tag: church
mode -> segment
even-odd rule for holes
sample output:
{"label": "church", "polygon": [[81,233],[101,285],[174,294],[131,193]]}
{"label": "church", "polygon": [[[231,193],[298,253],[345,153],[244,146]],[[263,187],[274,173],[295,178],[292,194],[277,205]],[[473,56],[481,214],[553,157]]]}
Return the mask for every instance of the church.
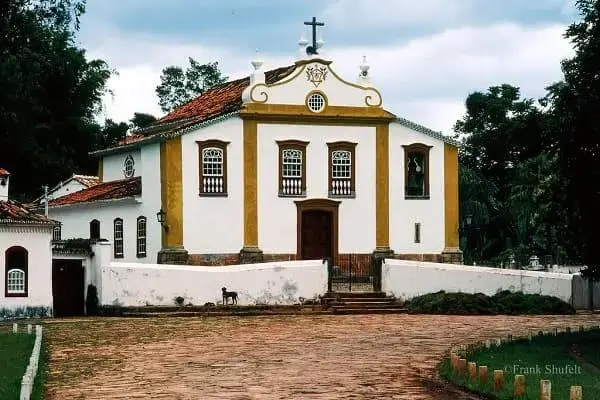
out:
{"label": "church", "polygon": [[318,54],[323,43],[315,38],[316,22],[313,18],[313,41],[299,40],[299,55],[292,65],[265,71],[261,59],[253,60],[249,77],[218,85],[121,141],[118,145],[90,154],[98,159],[98,183],[48,201],[49,217],[61,222],[54,239],[80,238],[111,240],[114,261],[206,265],[225,265],[266,261],[334,258],[347,254],[461,263],[458,233],[458,143],[443,135],[385,110],[383,97],[371,83],[371,69],[365,57],[349,81],[336,74],[333,62]]}

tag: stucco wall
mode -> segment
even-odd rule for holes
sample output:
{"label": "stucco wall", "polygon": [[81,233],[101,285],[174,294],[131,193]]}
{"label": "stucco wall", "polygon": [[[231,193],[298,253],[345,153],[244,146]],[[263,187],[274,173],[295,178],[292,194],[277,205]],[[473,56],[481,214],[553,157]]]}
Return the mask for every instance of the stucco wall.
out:
{"label": "stucco wall", "polygon": [[[435,253],[441,253],[444,247],[444,143],[429,136],[415,131],[393,122],[390,126],[389,188],[390,204],[390,247],[397,253],[406,254]],[[405,199],[404,192],[405,183],[404,166],[404,149],[401,145],[409,145],[415,143],[421,143],[431,146],[429,157],[429,177],[430,199]],[[414,238],[415,223],[421,223],[421,242],[416,244]]]}
{"label": "stucco wall", "polygon": [[[258,124],[258,180],[260,189],[258,195],[259,247],[266,253],[297,253],[297,207],[294,201],[318,198],[328,198],[328,142],[347,141],[357,143],[355,150],[355,160],[356,174],[355,178],[356,198],[336,198],[332,200],[340,201],[338,219],[338,248],[340,253],[369,253],[375,249],[375,127]],[[277,140],[300,140],[309,142],[306,149],[306,182],[307,194],[306,198],[279,197],[279,149]]]}
{"label": "stucco wall", "polygon": [[[71,181],[61,187],[57,188],[54,192],[49,193],[48,198],[50,200],[54,199],[76,192],[77,192],[87,188],[83,185],[75,180],[71,180]],[[44,197],[40,201],[41,204],[44,204]]]}
{"label": "stucco wall", "polygon": [[134,176],[143,176],[143,168],[141,158],[141,153],[140,149],[106,156],[104,156],[102,170],[103,174],[102,178],[103,182],[125,179],[124,170],[124,162],[127,156],[131,155],[134,161]]}
{"label": "stucco wall", "polygon": [[[31,227],[27,226],[17,227],[0,226],[0,308],[13,309],[21,307],[43,307],[52,308],[52,254],[51,249],[52,227]],[[5,251],[12,246],[23,246],[28,252],[28,297],[5,297]]]}
{"label": "stucco wall", "polygon": [[[238,253],[243,246],[243,137],[242,120],[238,118],[232,118],[187,134],[182,136],[182,154],[183,218],[183,230],[184,246],[189,253]],[[220,140],[228,142],[227,151],[227,197],[221,197],[199,196],[199,147],[196,142],[206,140]]]}
{"label": "stucco wall", "polygon": [[480,267],[386,259],[382,269],[382,290],[399,298],[408,299],[417,296],[442,290],[448,292],[483,293],[487,295],[493,295],[501,290],[520,291],[524,293],[548,295],[557,297],[571,303],[572,282],[573,275],[520,270],[514,270]]}
{"label": "stucco wall", "polygon": [[299,297],[312,298],[327,291],[327,266],[319,261],[297,261],[229,266],[225,267],[211,267],[137,264],[113,262],[102,267],[102,288],[100,299],[103,305],[137,306],[152,305],[175,305],[175,297],[180,296],[185,297],[185,304],[203,305],[208,302],[216,304],[222,301],[221,287],[225,287],[229,290],[238,292],[238,305],[269,304],[296,304]]}
{"label": "stucco wall", "polygon": [[[124,250],[124,258],[119,260],[130,262],[155,263],[157,259],[157,254],[161,247],[161,227],[157,221],[155,208],[147,207],[145,203],[129,200],[121,202],[111,202],[74,205],[69,207],[51,208],[49,212],[49,217],[62,222],[61,238],[64,240],[74,238],[89,238],[90,234],[89,222],[94,219],[100,220],[100,236],[113,242],[114,236],[113,222],[116,217],[123,218]],[[147,220],[147,256],[143,258],[137,258],[136,252],[137,220],[138,216],[145,216]]]}

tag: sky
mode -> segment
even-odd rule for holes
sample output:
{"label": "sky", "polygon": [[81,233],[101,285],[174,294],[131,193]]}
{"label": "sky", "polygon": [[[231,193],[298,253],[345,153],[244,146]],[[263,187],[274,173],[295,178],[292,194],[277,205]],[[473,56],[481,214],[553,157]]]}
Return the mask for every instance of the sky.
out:
{"label": "sky", "polygon": [[303,34],[309,38],[309,28],[302,24],[314,16],[326,24],[318,29],[325,43],[319,54],[333,62],[331,68],[350,82],[356,79],[363,56],[367,56],[372,84],[382,92],[385,107],[389,112],[451,135],[453,124],[465,114],[464,102],[469,93],[505,83],[520,87],[523,97],[538,98],[545,94],[545,87],[561,79],[560,61],[573,55],[572,45],[562,36],[567,26],[579,17],[574,6],[575,0],[209,0],[89,0],[78,37],[78,44],[87,50],[88,57],[104,59],[116,73],[108,83],[113,95],[105,96],[102,117],[127,122],[136,111],[162,116],[155,91],[163,68],[173,65],[187,67],[189,56],[202,63],[217,61],[223,74],[234,80],[246,76],[253,70],[250,63],[258,51],[266,69],[293,64],[298,54],[298,41]]}

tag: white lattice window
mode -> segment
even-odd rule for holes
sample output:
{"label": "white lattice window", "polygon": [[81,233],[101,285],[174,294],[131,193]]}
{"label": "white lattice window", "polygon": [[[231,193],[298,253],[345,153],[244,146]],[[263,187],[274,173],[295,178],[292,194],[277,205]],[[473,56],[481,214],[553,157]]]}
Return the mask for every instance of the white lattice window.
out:
{"label": "white lattice window", "polygon": [[282,154],[283,160],[283,174],[282,172],[284,178],[302,178],[302,150],[283,150]]}
{"label": "white lattice window", "polygon": [[325,108],[326,102],[325,97],[320,93],[313,93],[307,98],[306,102],[307,106],[308,107],[310,111],[317,113],[321,112]]}
{"label": "white lattice window", "polygon": [[227,194],[227,160],[226,147],[228,143],[216,140],[209,140],[204,142],[198,142],[200,149],[200,195],[213,195],[222,196]]}
{"label": "white lattice window", "polygon": [[123,258],[124,256],[123,228],[123,219],[118,218],[114,220],[114,258]]}
{"label": "white lattice window", "polygon": [[60,241],[61,239],[61,226],[55,226],[53,229],[53,240],[56,241]]}
{"label": "white lattice window", "polygon": [[336,142],[332,143],[328,143],[329,151],[329,195],[333,197],[351,197],[355,196],[355,149],[356,143],[346,142]]}
{"label": "white lattice window", "polygon": [[7,273],[7,294],[21,294],[25,293],[25,288],[26,276],[25,272],[21,269],[10,269]]}
{"label": "white lattice window", "polygon": [[352,166],[351,157],[351,152],[344,150],[340,150],[332,152],[332,175],[333,179],[351,179],[352,174],[351,173]]}
{"label": "white lattice window", "polygon": [[295,140],[289,140],[287,141],[277,141],[280,147],[279,170],[279,194],[283,196],[304,196],[306,193],[306,146],[309,143]]}
{"label": "white lattice window", "polygon": [[136,248],[137,257],[146,257],[146,241],[147,221],[145,217],[139,217],[137,221],[137,250]]}

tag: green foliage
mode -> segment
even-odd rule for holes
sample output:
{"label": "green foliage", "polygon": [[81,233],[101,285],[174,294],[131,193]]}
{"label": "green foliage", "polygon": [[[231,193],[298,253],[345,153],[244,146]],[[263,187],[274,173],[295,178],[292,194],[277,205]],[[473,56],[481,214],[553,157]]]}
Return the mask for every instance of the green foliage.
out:
{"label": "green foliage", "polygon": [[[460,355],[468,361],[488,367],[488,382],[484,386],[478,380],[474,382],[468,380],[466,376],[453,371],[448,356],[443,360],[439,368],[442,377],[483,396],[501,400],[513,400],[513,384],[515,375],[525,375],[525,395],[522,399],[540,399],[539,380],[551,380],[552,399],[569,399],[570,386],[582,386],[584,398],[600,399],[600,375],[597,370],[589,365],[595,355],[600,354],[600,330],[595,330],[573,333],[560,332],[557,336],[551,335],[533,336],[532,341],[521,339],[488,348],[477,348]],[[504,370],[505,387],[501,392],[493,392],[493,370]],[[572,352],[574,344],[584,358],[583,360],[575,358]],[[581,350],[588,349],[589,353]]]}
{"label": "green foliage", "polygon": [[466,293],[448,293],[444,291],[428,294],[411,299],[407,304],[408,311],[412,313],[431,314],[476,315],[492,315],[549,314],[553,315],[564,314],[574,314],[575,310],[567,303],[555,297],[532,294],[525,294],[518,292],[502,291],[491,297],[481,293],[472,294]]}
{"label": "green foliage", "polygon": [[168,112],[200,95],[210,88],[227,81],[227,77],[222,75],[218,67],[218,62],[214,62],[205,64],[201,64],[189,57],[189,67],[184,71],[181,67],[175,66],[169,66],[163,69],[161,76],[161,82],[156,88],[156,93],[159,98],[159,105],[164,112]]}
{"label": "green foliage", "polygon": [[133,118],[130,119],[131,124],[133,128],[137,129],[146,127],[155,122],[157,118],[152,115],[145,113],[143,113],[135,112]]}
{"label": "green foliage", "polygon": [[101,106],[102,95],[106,92],[106,83],[112,73],[103,60],[88,60],[85,51],[75,46],[75,33],[79,26],[79,20],[85,9],[85,0],[15,0],[2,3],[0,10],[0,98],[0,148],[12,149],[4,154],[1,166],[12,172],[11,193],[18,199],[23,200],[37,196],[43,184],[57,182],[71,175],[74,171],[88,173],[95,170],[95,164],[87,155],[100,133],[90,125]]}
{"label": "green foliage", "polygon": [[86,314],[90,316],[95,316],[100,314],[99,300],[96,286],[90,284],[87,289],[86,304]]}

